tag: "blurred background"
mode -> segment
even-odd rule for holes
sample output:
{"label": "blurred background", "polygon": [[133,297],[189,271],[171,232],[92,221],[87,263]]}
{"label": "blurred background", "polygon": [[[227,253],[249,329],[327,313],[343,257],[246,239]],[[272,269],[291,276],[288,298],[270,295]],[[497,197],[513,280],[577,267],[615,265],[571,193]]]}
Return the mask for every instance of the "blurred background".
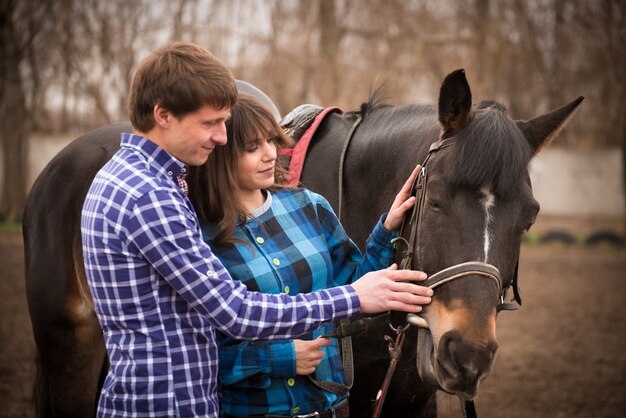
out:
{"label": "blurred background", "polygon": [[619,0],[245,0],[1,0],[0,5],[0,107],[2,123],[0,130],[0,218],[19,221],[26,193],[39,172],[60,147],[86,131],[112,122],[127,120],[126,101],[134,68],[147,54],[171,40],[189,40],[206,47],[231,68],[236,78],[251,82],[269,94],[283,115],[299,104],[310,103],[354,109],[364,101],[372,87],[386,81],[386,95],[391,104],[436,102],[441,81],[453,69],[465,68],[475,101],[492,98],[506,105],[514,119],[528,119],[582,95],[586,98],[575,117],[533,171],[542,214],[624,219],[624,151],[626,144],[626,2]]}
{"label": "blurred background", "polygon": [[[626,0],[75,0],[0,0],[0,296],[0,406],[0,416],[32,416],[30,388],[33,379],[34,345],[25,301],[23,255],[20,222],[25,198],[38,173],[61,148],[83,133],[112,122],[127,120],[126,101],[134,69],[145,56],[171,40],[193,41],[207,48],[231,69],[236,78],[248,81],[267,92],[283,115],[301,103],[341,106],[345,111],[358,108],[373,87],[385,82],[386,99],[390,104],[436,103],[442,78],[456,68],[464,68],[475,100],[494,99],[506,105],[513,119],[529,119],[584,95],[586,99],[556,141],[531,162],[531,172],[535,196],[543,208],[523,247],[521,269],[525,304],[520,313],[503,315],[498,328],[501,347],[496,367],[478,398],[479,417],[623,417],[626,409],[626,333],[622,324],[626,309],[623,281],[626,262],[624,245],[626,117]],[[458,417],[455,399],[440,398],[440,417]]]}

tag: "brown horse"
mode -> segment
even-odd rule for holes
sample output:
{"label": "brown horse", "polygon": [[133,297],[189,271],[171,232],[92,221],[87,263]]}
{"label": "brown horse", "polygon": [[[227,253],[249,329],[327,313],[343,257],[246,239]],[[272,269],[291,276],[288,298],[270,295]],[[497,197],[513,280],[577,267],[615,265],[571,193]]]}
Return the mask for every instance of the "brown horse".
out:
{"label": "brown horse", "polygon": [[[522,236],[535,220],[539,207],[533,196],[527,168],[531,158],[554,139],[583,99],[579,98],[558,109],[528,121],[513,121],[502,104],[486,100],[472,106],[471,92],[463,71],[459,70],[448,75],[442,85],[438,105],[391,106],[377,103],[376,94],[357,112],[333,114],[322,122],[309,151],[302,175],[305,186],[326,196],[335,208],[339,208],[339,167],[343,165],[342,222],[349,234],[362,248],[379,214],[389,206],[397,191],[416,164],[429,160],[423,170],[427,180],[423,180],[419,215],[405,225],[404,241],[399,242],[399,255],[408,254],[411,267],[432,275],[454,265],[459,278],[436,287],[433,302],[426,307],[422,315],[430,329],[412,329],[407,333],[402,356],[389,389],[382,416],[392,418],[436,417],[436,390],[444,390],[465,400],[474,398],[480,382],[490,373],[498,346],[495,335],[497,310],[507,307],[499,301],[500,291],[515,285],[519,252]],[[396,337],[387,324],[381,322],[366,333],[354,337],[355,378],[350,400],[351,417],[371,416],[373,405],[390,363],[388,345],[383,336]],[[497,268],[499,283],[487,274],[458,273],[468,262]],[[402,325],[405,316],[395,315],[395,325]],[[411,229],[417,239],[409,240]]]}
{"label": "brown horse", "polygon": [[[451,139],[450,144],[433,156],[428,164],[429,175],[412,266],[432,273],[466,261],[481,261],[499,268],[503,288],[512,283],[522,232],[532,224],[538,208],[531,191],[527,165],[534,154],[553,139],[583,98],[528,122],[513,122],[502,105],[492,102],[482,102],[472,108],[470,90],[462,70],[449,74],[442,86],[438,106],[393,106],[379,105],[373,98],[358,111],[329,117],[313,140],[301,180],[308,187],[328,197],[336,208],[339,201],[337,185],[343,142],[357,119],[363,119],[353,136],[345,158],[343,177],[343,224],[358,244],[363,245],[379,213],[388,208],[393,196],[414,166],[424,160],[431,144],[442,138]],[[103,340],[84,275],[80,237],[80,212],[88,188],[95,174],[119,147],[120,132],[132,130],[128,123],[120,123],[88,133],[65,148],[46,166],[31,190],[24,215],[27,296],[38,352],[38,372],[35,390],[39,416],[94,416],[100,384],[108,366]],[[438,286],[433,303],[423,312],[431,330],[420,330],[419,345],[416,331],[408,334],[402,359],[388,395],[384,417],[433,417],[435,389],[441,389],[468,399],[475,395],[480,381],[489,373],[496,352],[495,327],[497,292],[493,281],[480,276],[469,276]],[[366,334],[355,337],[355,383],[351,398],[352,416],[370,415],[373,402],[390,360],[383,337],[388,327],[375,327]]]}

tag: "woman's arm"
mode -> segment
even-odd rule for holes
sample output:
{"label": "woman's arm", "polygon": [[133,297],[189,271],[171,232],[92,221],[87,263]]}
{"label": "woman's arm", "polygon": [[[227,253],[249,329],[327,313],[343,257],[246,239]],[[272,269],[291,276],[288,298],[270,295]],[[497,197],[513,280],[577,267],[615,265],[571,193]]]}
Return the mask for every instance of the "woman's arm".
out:
{"label": "woman's arm", "polygon": [[269,387],[271,378],[286,378],[295,376],[297,372],[296,361],[296,351],[293,341],[286,340],[270,341],[266,340],[252,341],[233,341],[220,335],[219,350],[220,360],[219,364],[220,374],[220,381],[222,385],[243,388],[264,388]]}
{"label": "woman's arm", "polygon": [[420,168],[418,165],[407,180],[394,200],[388,213],[383,214],[375,226],[367,242],[365,253],[363,257],[357,246],[349,237],[337,218],[330,205],[324,198],[318,195],[317,207],[319,219],[323,229],[330,254],[332,258],[334,285],[342,285],[353,282],[368,272],[379,270],[389,267],[394,262],[394,252],[391,242],[397,235],[405,214],[415,204],[415,198],[410,196],[411,187]]}

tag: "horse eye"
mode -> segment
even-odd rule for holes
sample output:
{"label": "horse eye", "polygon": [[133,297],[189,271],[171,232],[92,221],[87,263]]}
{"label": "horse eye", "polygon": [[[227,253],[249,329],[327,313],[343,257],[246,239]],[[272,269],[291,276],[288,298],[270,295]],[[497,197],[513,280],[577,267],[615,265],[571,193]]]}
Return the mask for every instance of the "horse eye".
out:
{"label": "horse eye", "polygon": [[434,211],[440,211],[442,210],[442,206],[441,205],[438,201],[431,199],[429,199],[428,202],[428,206]]}
{"label": "horse eye", "polygon": [[535,221],[534,217],[532,220],[525,225],[526,226],[522,228],[522,235],[526,234],[530,230],[532,226],[535,222]]}

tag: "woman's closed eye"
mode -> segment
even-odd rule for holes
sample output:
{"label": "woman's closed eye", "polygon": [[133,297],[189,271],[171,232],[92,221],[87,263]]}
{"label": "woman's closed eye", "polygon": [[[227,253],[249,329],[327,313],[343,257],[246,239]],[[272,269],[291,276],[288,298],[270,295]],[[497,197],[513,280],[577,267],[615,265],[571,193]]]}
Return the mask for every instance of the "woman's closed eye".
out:
{"label": "woman's closed eye", "polygon": [[256,139],[247,143],[245,148],[246,152],[248,152],[252,153],[257,151],[261,145],[261,142],[265,142],[269,144],[275,145],[277,142],[277,138],[274,136],[273,136],[263,139]]}
{"label": "woman's closed eye", "polygon": [[258,149],[259,145],[259,141],[258,139],[256,140],[250,141],[246,143],[245,151],[251,153],[255,152]]}

